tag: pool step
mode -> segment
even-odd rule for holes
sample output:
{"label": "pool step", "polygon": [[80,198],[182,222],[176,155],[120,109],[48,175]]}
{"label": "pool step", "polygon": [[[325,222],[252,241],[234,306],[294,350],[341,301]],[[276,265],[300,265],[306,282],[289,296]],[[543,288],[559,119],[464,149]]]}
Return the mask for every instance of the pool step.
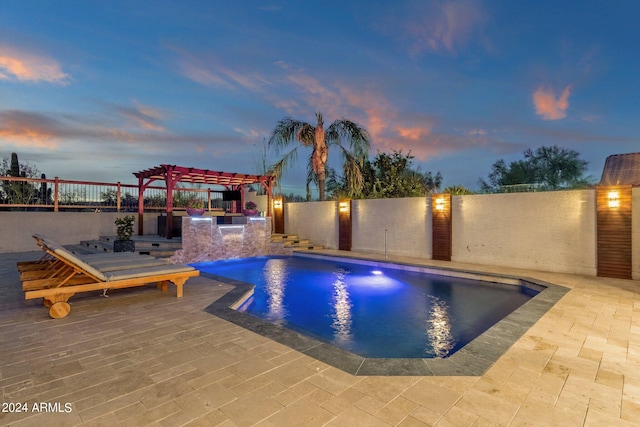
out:
{"label": "pool step", "polygon": [[298,239],[298,236],[295,234],[290,234],[272,233],[271,237],[271,241],[273,242],[282,241],[290,239]]}
{"label": "pool step", "polygon": [[317,250],[324,249],[324,245],[306,244],[295,244],[293,245],[287,246],[292,249],[297,251],[312,250]]}
{"label": "pool step", "polygon": [[324,249],[323,245],[319,245],[311,243],[310,239],[302,239],[296,234],[283,234],[273,233],[271,241],[272,243],[282,245],[282,250],[298,251],[309,250]]}
{"label": "pool step", "polygon": [[306,245],[310,244],[310,240],[308,239],[284,239],[283,241],[285,246],[302,245]]}

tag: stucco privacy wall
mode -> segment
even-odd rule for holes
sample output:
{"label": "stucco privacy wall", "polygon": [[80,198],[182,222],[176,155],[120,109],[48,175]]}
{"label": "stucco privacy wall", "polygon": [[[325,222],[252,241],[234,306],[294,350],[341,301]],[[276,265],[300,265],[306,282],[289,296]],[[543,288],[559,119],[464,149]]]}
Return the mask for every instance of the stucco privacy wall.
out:
{"label": "stucco privacy wall", "polygon": [[632,188],[632,278],[635,280],[640,280],[640,188]]}
{"label": "stucco privacy wall", "polygon": [[[89,240],[96,239],[100,236],[114,236],[116,231],[114,220],[119,217],[123,217],[127,213],[103,212],[98,213],[88,212],[0,212],[0,253],[31,251],[38,250],[34,240],[31,236],[35,233],[43,234],[61,244],[78,244],[82,240]],[[157,234],[157,214],[144,214],[144,226],[145,234]],[[137,225],[137,214],[133,214],[136,218]]]}
{"label": "stucco privacy wall", "polygon": [[289,203],[285,203],[284,207],[285,211],[285,233],[296,233],[300,238],[310,239],[312,243],[322,245],[327,248],[334,249],[338,249],[338,225],[337,206],[335,201],[325,201],[323,202]]}
{"label": "stucco privacy wall", "polygon": [[538,270],[590,275],[596,275],[597,270],[596,247],[596,211],[594,190],[574,190],[566,191],[459,196],[452,198],[453,235],[452,261],[524,268]]}
{"label": "stucco privacy wall", "polygon": [[387,255],[411,256],[423,258],[431,258],[431,212],[427,198],[416,197],[412,198],[378,199],[356,200],[352,201],[352,251],[384,253],[385,237],[385,230],[387,230]]}
{"label": "stucco privacy wall", "polygon": [[241,207],[244,209],[246,205],[246,203],[250,201],[254,202],[257,206],[256,210],[257,210],[266,214],[268,206],[268,199],[267,195],[259,195],[254,191],[246,191],[244,198],[245,206]]}

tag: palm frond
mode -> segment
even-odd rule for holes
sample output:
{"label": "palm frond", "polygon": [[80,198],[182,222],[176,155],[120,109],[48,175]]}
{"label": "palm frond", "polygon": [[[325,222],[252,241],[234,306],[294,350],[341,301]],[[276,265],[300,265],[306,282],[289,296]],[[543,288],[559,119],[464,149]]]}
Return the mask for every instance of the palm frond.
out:
{"label": "palm frond", "polygon": [[307,163],[307,173],[306,184],[308,185],[312,183],[316,184],[317,186],[318,182],[317,175],[313,168],[313,164],[311,160]]}
{"label": "palm frond", "polygon": [[346,189],[348,196],[353,198],[358,197],[361,195],[364,184],[364,178],[362,172],[363,160],[352,155],[347,148],[336,144],[336,145],[340,150],[343,160],[344,178],[346,185]]}
{"label": "palm frond", "polygon": [[344,119],[340,119],[333,122],[326,130],[326,135],[327,145],[342,145],[347,142],[352,155],[359,159],[364,159],[368,157],[370,146],[370,136],[366,129],[352,121]]}
{"label": "palm frond", "polygon": [[311,126],[307,123],[302,121],[296,120],[290,117],[285,117],[278,122],[272,132],[268,142],[268,146],[274,146],[278,152],[278,150],[287,146],[296,141],[301,128]]}
{"label": "palm frond", "polygon": [[315,130],[316,128],[307,123],[303,123],[298,129],[296,133],[296,139],[305,146],[313,146],[315,138]]}
{"label": "palm frond", "polygon": [[287,153],[277,162],[270,167],[270,169],[275,177],[276,180],[279,181],[285,171],[288,170],[291,165],[297,161],[297,148],[300,146],[297,146]]}

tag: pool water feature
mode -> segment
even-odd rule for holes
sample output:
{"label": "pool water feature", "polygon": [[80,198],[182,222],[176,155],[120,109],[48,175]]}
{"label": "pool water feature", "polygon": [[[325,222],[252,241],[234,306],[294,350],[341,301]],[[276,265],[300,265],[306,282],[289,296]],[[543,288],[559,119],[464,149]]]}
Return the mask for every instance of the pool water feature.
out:
{"label": "pool water feature", "polygon": [[515,284],[495,283],[473,279],[425,273],[418,268],[364,264],[341,259],[319,259],[295,256],[291,257],[267,257],[194,264],[203,272],[255,285],[253,293],[238,306],[237,310],[314,338],[365,358],[447,358],[527,302],[542,289]]}

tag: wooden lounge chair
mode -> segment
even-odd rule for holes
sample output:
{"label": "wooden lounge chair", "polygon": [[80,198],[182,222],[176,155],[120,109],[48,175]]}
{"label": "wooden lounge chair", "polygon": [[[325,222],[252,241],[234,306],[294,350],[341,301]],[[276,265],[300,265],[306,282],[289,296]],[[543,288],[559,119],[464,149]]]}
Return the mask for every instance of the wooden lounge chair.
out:
{"label": "wooden lounge chair", "polygon": [[76,255],[42,235],[33,235],[37,242],[45,254],[39,261],[34,262],[18,263],[25,299],[43,298],[44,305],[49,308],[49,313],[52,318],[64,318],[70,313],[70,307],[67,301],[76,293],[91,291],[124,288],[156,283],[161,290],[167,291],[169,281],[175,285],[177,297],[182,297],[184,284],[189,277],[199,276],[199,271],[190,266],[178,265],[149,256],[131,254],[106,254],[82,256]]}

